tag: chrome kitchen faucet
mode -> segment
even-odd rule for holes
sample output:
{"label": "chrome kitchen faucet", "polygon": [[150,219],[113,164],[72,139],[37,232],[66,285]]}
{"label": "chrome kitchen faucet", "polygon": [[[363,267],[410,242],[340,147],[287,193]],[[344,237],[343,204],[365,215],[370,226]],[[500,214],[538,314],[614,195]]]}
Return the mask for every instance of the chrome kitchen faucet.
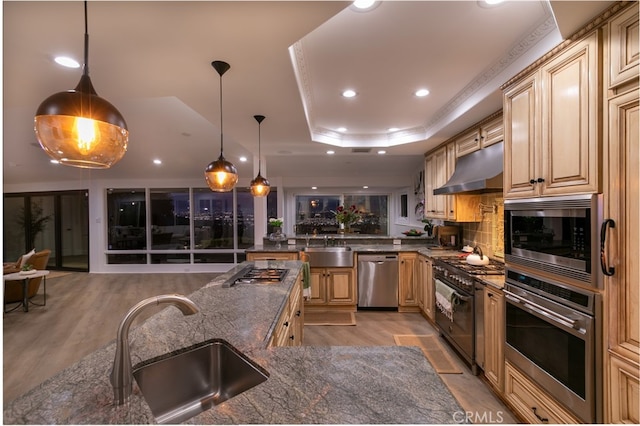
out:
{"label": "chrome kitchen faucet", "polygon": [[133,321],[145,308],[162,304],[170,304],[177,307],[185,315],[192,315],[198,312],[199,308],[189,299],[183,295],[175,294],[166,294],[145,299],[138,303],[130,309],[120,322],[117,333],[116,350],[114,362],[110,376],[110,380],[113,386],[115,403],[117,405],[123,405],[129,398],[132,391],[132,370],[128,339],[129,329]]}

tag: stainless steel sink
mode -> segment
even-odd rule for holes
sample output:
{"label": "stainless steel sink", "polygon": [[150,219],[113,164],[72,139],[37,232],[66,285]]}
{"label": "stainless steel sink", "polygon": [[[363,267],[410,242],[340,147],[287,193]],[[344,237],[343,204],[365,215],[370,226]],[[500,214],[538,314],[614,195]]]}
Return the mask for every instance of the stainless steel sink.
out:
{"label": "stainless steel sink", "polygon": [[161,356],[144,362],[134,368],[133,375],[158,423],[180,423],[267,380],[269,374],[226,341],[219,339],[212,339],[183,349],[174,354]]}
{"label": "stainless steel sink", "polygon": [[351,247],[344,246],[342,247],[305,247],[303,250],[308,254],[310,267],[354,267],[354,256]]}

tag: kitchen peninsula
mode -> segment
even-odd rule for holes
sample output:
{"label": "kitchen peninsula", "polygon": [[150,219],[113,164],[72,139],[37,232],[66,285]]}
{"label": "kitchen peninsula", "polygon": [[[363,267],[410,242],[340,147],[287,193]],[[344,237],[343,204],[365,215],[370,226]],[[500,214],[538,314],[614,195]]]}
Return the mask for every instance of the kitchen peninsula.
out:
{"label": "kitchen peninsula", "polygon": [[[269,372],[267,381],[185,422],[194,424],[277,423],[455,423],[455,413],[463,411],[419,349],[408,347],[268,347],[276,323],[301,272],[302,264],[297,261],[271,261],[268,266],[289,269],[283,283],[268,285],[239,284],[229,288],[222,285],[252,262],[244,262],[188,296],[201,308],[199,314],[183,317],[176,308],[165,309],[131,331],[129,338],[133,364],[212,338],[223,338]],[[112,342],[5,406],[3,423],[23,424],[82,423],[140,424],[155,423],[154,418],[136,386],[128,404],[117,407],[113,405],[113,395],[108,376],[112,366],[115,346]]]}

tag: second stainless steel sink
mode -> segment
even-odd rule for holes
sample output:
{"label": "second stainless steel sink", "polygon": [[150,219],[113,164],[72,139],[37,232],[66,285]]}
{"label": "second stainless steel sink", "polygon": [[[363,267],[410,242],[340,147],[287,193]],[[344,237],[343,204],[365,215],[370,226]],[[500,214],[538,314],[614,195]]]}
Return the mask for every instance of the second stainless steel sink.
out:
{"label": "second stainless steel sink", "polygon": [[305,247],[303,250],[309,255],[309,265],[312,267],[354,267],[354,254],[351,247],[345,246],[341,247]]}
{"label": "second stainless steel sink", "polygon": [[134,368],[133,375],[158,423],[180,423],[267,380],[269,374],[226,341],[219,339],[212,339],[181,350],[174,354],[162,356],[144,362]]}

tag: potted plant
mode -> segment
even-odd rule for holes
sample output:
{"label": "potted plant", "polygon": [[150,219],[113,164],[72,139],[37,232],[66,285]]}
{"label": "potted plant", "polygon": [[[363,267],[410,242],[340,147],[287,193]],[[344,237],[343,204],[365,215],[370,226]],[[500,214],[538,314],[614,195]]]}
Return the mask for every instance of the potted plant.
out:
{"label": "potted plant", "polygon": [[47,222],[51,219],[50,215],[44,215],[42,206],[36,203],[32,203],[30,214],[25,208],[22,208],[17,220],[18,224],[25,230],[25,238],[28,234],[29,238],[29,248],[35,247],[35,242],[37,235],[45,230]]}

